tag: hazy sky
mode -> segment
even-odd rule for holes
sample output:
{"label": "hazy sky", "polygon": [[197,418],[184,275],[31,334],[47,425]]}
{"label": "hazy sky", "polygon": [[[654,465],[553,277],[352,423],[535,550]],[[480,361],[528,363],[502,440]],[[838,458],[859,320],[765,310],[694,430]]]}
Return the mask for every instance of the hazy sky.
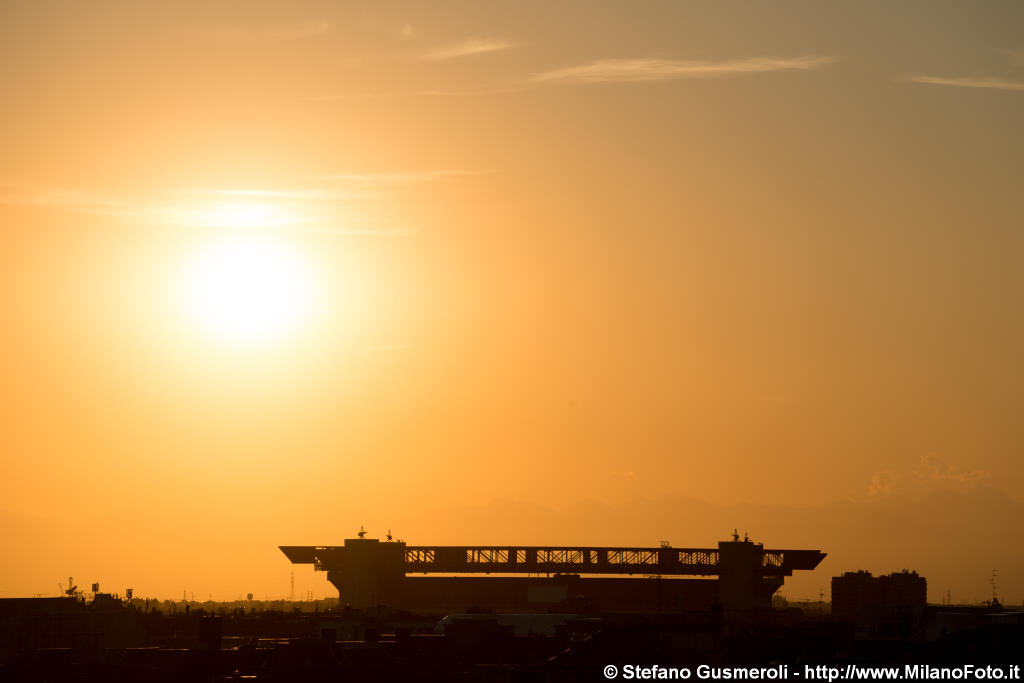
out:
{"label": "hazy sky", "polygon": [[[459,520],[433,530],[422,513],[458,504],[493,512],[504,499],[556,509],[678,496],[729,505],[824,505],[993,487],[1017,500],[1024,481],[1024,281],[1021,189],[1024,185],[1024,6],[1016,2],[247,2],[0,2],[0,546],[26,557],[0,563],[0,596],[49,592],[68,574],[160,596],[284,592],[290,569],[276,545],[339,543],[363,524],[376,536],[390,528],[411,543],[458,542]],[[671,538],[680,547],[722,538],[738,523],[771,547],[800,542],[834,552],[853,538],[764,537],[753,519],[707,520],[701,539]],[[663,520],[652,519],[614,542],[657,545]],[[495,518],[494,530],[528,543],[534,528]],[[542,530],[548,542],[576,543],[555,515]],[[311,573],[295,582],[327,595],[327,582]],[[592,527],[585,543],[612,542]],[[997,524],[978,510],[978,526]]]}

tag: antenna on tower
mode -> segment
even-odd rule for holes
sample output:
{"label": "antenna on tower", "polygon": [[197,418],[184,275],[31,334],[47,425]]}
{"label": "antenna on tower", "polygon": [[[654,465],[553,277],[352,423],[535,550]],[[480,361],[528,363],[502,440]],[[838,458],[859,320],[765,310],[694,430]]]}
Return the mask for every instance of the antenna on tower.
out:
{"label": "antenna on tower", "polygon": [[361,524],[360,530],[357,534],[358,538],[361,538],[359,539],[365,538],[365,537],[367,533],[362,525]]}

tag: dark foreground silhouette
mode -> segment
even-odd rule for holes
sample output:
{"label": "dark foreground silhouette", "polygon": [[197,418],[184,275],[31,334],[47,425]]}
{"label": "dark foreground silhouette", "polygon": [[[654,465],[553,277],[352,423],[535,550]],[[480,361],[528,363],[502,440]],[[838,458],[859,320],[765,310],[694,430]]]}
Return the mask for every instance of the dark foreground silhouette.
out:
{"label": "dark foreground silhouette", "polygon": [[376,609],[335,608],[316,612],[235,610],[218,616],[202,609],[183,608],[174,615],[123,603],[102,593],[89,603],[73,598],[0,600],[0,681],[141,681],[174,682],[246,680],[265,681],[605,681],[605,667],[612,665],[621,673],[630,665],[695,668],[699,666],[766,667],[793,672],[820,665],[1010,665],[1018,664],[1024,645],[1024,612],[990,607],[944,607],[920,605],[862,606],[856,614],[841,617],[793,608],[732,611],[717,605],[698,611],[608,612],[582,601],[567,600],[542,613],[497,614],[473,610],[445,616]]}

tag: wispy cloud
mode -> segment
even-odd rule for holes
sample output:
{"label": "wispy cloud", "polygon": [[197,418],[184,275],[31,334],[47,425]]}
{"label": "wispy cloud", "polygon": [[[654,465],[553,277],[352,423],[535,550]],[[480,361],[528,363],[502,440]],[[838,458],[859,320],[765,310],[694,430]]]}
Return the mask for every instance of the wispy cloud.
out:
{"label": "wispy cloud", "polygon": [[934,455],[927,455],[920,458],[920,465],[918,469],[913,470],[913,474],[920,479],[949,480],[964,483],[989,478],[992,474],[985,470],[978,470],[964,471],[956,468]]}
{"label": "wispy cloud", "polygon": [[131,220],[140,224],[204,228],[239,227],[294,230],[348,236],[400,236],[415,233],[415,228],[373,224],[363,221],[354,223],[346,209],[338,210],[337,203],[382,197],[401,192],[400,186],[441,180],[452,177],[488,174],[494,170],[454,169],[334,174],[295,179],[294,184],[276,188],[243,188],[179,187],[141,194],[117,196],[91,189],[79,188],[0,186],[0,205],[34,207]]}
{"label": "wispy cloud", "polygon": [[867,491],[868,498],[880,498],[889,496],[893,493],[900,477],[896,472],[887,469],[872,475]]}
{"label": "wispy cloud", "polygon": [[1024,91],[1024,82],[1007,80],[996,78],[954,77],[953,78],[921,75],[909,77],[905,80],[915,83],[965,88],[988,89],[1011,91]]}
{"label": "wispy cloud", "polygon": [[713,77],[795,70],[804,71],[823,67],[835,62],[835,57],[808,55],[792,58],[756,57],[718,61],[701,61],[648,58],[626,59],[602,59],[586,64],[541,72],[533,74],[530,79],[533,83],[598,83],[621,82],[645,82],[702,77]]}
{"label": "wispy cloud", "polygon": [[37,187],[32,188],[18,187],[0,188],[0,205],[17,206],[32,206],[73,211],[98,215],[109,215],[113,216],[130,215],[134,212],[130,204],[99,192],[76,188]]}
{"label": "wispy cloud", "polygon": [[431,60],[447,60],[503,50],[511,47],[515,44],[505,39],[485,38],[469,38],[460,42],[438,47],[421,56],[422,59]]}
{"label": "wispy cloud", "polygon": [[275,26],[265,26],[261,27],[245,26],[178,29],[183,34],[208,40],[231,42],[281,42],[321,36],[331,31],[331,22],[324,20],[312,20]]}
{"label": "wispy cloud", "polygon": [[250,198],[248,197],[285,200],[340,201],[359,198],[360,193],[339,188],[262,189],[231,189],[209,188],[180,188],[177,192],[183,194],[212,197],[227,198]]}
{"label": "wispy cloud", "polygon": [[933,454],[927,454],[919,458],[917,465],[909,468],[891,469],[884,469],[872,474],[866,490],[867,499],[880,499],[887,498],[895,494],[910,495],[925,493],[935,490],[954,490],[967,487],[977,482],[991,478],[992,473],[985,469],[964,470],[953,465]]}
{"label": "wispy cloud", "polygon": [[[713,77],[793,70],[809,70],[823,67],[836,61],[834,57],[809,55],[793,58],[756,57],[715,62],[656,59],[613,59],[599,60],[583,65],[535,73],[526,78],[491,87],[471,89],[433,89],[338,93],[311,96],[306,100],[322,102],[392,98],[470,96],[518,93],[548,84],[576,83],[645,82],[686,78]],[[503,49],[511,44],[499,42],[500,47],[462,51],[450,46],[423,57],[427,59],[448,59],[467,54],[494,49]],[[460,45],[464,48],[473,40]]]}

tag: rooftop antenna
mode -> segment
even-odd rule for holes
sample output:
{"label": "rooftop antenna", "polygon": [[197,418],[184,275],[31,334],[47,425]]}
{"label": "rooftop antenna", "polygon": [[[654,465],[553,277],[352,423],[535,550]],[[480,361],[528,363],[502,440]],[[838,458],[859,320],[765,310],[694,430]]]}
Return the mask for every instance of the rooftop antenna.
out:
{"label": "rooftop antenna", "polygon": [[359,531],[357,534],[358,538],[362,539],[365,538],[366,534],[367,533],[362,525],[361,526]]}
{"label": "rooftop antenna", "polygon": [[992,604],[994,605],[998,604],[997,595],[997,586],[996,581],[997,573],[997,569],[993,568],[991,572],[991,576],[990,581],[992,588]]}
{"label": "rooftop antenna", "polygon": [[739,541],[739,539],[738,529],[734,527],[734,531],[732,535],[734,543]]}
{"label": "rooftop antenna", "polygon": [[386,534],[386,540],[389,542],[393,540],[392,534],[390,530],[389,528]]}

